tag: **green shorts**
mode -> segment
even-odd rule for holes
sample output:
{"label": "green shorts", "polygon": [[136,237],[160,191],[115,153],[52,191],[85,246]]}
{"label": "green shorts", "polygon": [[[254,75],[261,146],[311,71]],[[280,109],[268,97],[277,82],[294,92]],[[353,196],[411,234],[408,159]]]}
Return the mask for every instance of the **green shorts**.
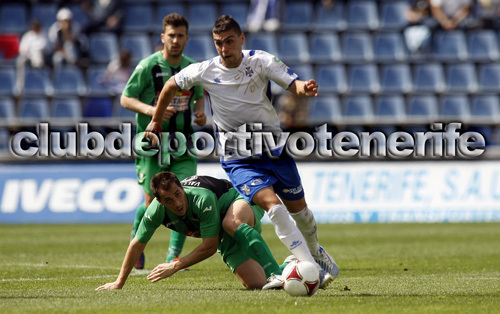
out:
{"label": "green shorts", "polygon": [[[250,257],[232,237],[224,231],[222,231],[219,244],[218,251],[221,255],[223,260],[233,273],[236,268],[250,258]],[[261,218],[263,218],[265,211],[257,205],[253,205],[255,206],[251,206],[254,212],[255,218],[255,224],[254,229],[260,233],[262,232]],[[237,199],[245,200],[241,195],[240,195]]]}
{"label": "green shorts", "polygon": [[190,176],[196,175],[197,167],[197,159],[188,155],[185,155],[172,159],[170,165],[164,167],[159,164],[157,156],[150,157],[136,158],[135,163],[138,184],[142,186],[143,190],[148,194],[152,195],[150,184],[152,178],[158,173],[165,171],[173,172],[181,180],[182,180]]}

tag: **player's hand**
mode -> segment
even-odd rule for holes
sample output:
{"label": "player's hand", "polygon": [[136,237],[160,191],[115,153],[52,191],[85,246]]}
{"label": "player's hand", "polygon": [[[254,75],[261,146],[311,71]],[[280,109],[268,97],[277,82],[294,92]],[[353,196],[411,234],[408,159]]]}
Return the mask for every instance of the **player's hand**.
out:
{"label": "player's hand", "polygon": [[178,262],[179,261],[172,261],[174,262],[160,264],[153,269],[151,273],[146,278],[152,282],[156,282],[162,279],[172,276],[176,271],[175,266]]}
{"label": "player's hand", "polygon": [[161,132],[161,123],[158,123],[152,120],[151,121],[146,128],[144,136],[144,138],[147,138],[149,142],[150,142],[152,147],[158,147],[160,143],[160,139],[159,135]]}
{"label": "player's hand", "polygon": [[315,80],[311,79],[312,80],[307,81],[304,86],[305,94],[308,96],[318,96],[318,92],[319,86]]}
{"label": "player's hand", "polygon": [[206,124],[207,118],[204,112],[202,111],[196,111],[193,113],[195,117],[194,121],[197,125],[202,126],[204,126]]}
{"label": "player's hand", "polygon": [[99,287],[94,290],[96,291],[105,290],[109,290],[122,289],[123,285],[124,284],[121,284],[116,281],[115,282],[107,283],[106,284]]}
{"label": "player's hand", "polygon": [[162,120],[164,121],[168,121],[177,111],[175,110],[173,106],[168,106],[164,112]]}

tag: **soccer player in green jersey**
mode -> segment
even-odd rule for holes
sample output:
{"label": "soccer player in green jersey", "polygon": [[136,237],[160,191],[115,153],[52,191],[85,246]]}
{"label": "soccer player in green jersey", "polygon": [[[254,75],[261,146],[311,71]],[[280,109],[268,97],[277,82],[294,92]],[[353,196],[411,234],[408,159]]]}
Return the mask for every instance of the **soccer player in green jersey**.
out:
{"label": "soccer player in green jersey", "polygon": [[[121,105],[125,108],[136,112],[137,133],[143,132],[150,121],[160,92],[164,84],[169,78],[196,61],[183,55],[183,50],[188,40],[188,21],[178,14],[173,13],[166,16],[163,20],[163,32],[160,37],[164,45],[163,49],[140,61],[130,78],[121,96]],[[154,198],[153,194],[150,189],[150,181],[155,174],[167,170],[175,173],[180,180],[196,174],[197,164],[197,159],[186,154],[166,162],[159,161],[157,157],[148,157],[140,156],[135,159],[135,165],[139,184],[144,188],[145,202],[138,207],[131,236],[135,234],[146,209]],[[203,88],[198,85],[189,90],[177,93],[171,104],[163,116],[162,130],[173,135],[176,131],[183,133],[187,138],[194,133],[191,122],[191,114],[195,117],[194,122],[201,126],[206,124],[206,116],[204,112],[204,101]],[[178,257],[182,249],[186,237],[173,231],[171,235],[169,248],[166,259],[168,263]],[[144,254],[135,266],[140,269],[144,267]]]}
{"label": "soccer player in green jersey", "polygon": [[[133,267],[157,228],[161,225],[187,235],[202,238],[202,243],[185,256],[174,262],[159,264],[147,277],[150,281],[155,282],[173,275],[177,271],[195,264],[211,256],[218,250],[223,260],[245,287],[249,289],[259,289],[266,285],[267,279],[281,274],[282,267],[277,264],[267,245],[261,236],[261,219],[264,214],[264,210],[256,205],[252,206],[237,191],[228,180],[218,179],[207,176],[194,176],[184,179],[181,184],[173,172],[163,172],[154,176],[151,183],[152,191],[156,197],[148,208],[133,239],[129,245],[118,278],[113,282],[100,286],[95,290],[103,290],[122,289]],[[281,288],[281,281],[278,281],[274,288]]]}

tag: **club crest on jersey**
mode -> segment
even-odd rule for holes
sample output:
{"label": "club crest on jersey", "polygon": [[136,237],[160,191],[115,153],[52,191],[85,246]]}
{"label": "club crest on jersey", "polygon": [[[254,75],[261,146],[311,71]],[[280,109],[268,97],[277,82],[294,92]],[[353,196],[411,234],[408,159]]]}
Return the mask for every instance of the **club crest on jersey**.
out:
{"label": "club crest on jersey", "polygon": [[254,73],[253,69],[250,67],[246,67],[245,70],[245,75],[249,77],[252,77]]}
{"label": "club crest on jersey", "polygon": [[244,194],[248,195],[250,194],[250,189],[247,184],[245,184],[242,186],[242,190],[246,193]]}
{"label": "club crest on jersey", "polygon": [[145,174],[140,172],[138,174],[138,181],[140,184],[144,183],[145,178]]}

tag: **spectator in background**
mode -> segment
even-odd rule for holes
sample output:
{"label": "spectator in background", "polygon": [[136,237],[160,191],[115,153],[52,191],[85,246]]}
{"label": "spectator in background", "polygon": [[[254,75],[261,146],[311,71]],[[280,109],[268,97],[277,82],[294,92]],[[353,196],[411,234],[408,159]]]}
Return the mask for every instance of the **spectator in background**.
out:
{"label": "spectator in background", "polygon": [[123,6],[121,0],[84,0],[82,3],[82,9],[89,15],[89,22],[84,30],[85,33],[100,32],[98,31],[107,32],[120,32],[123,16]]}
{"label": "spectator in background", "polygon": [[104,86],[108,87],[114,95],[120,95],[124,89],[133,71],[132,59],[132,55],[130,51],[126,50],[122,50],[118,58],[111,61],[108,66],[106,72],[104,76],[103,81]]}
{"label": "spectator in background", "polygon": [[17,88],[21,91],[24,87],[24,79],[26,66],[30,66],[36,68],[43,68],[46,64],[46,58],[48,51],[49,43],[46,35],[42,28],[40,21],[34,19],[30,24],[30,30],[28,31],[22,36],[19,47],[19,55],[16,61],[17,69]]}
{"label": "spectator in background", "polygon": [[479,24],[480,28],[486,28],[491,29],[500,30],[500,0],[477,0],[475,10],[475,14]]}
{"label": "spectator in background", "polygon": [[437,22],[433,17],[430,10],[429,0],[409,0],[409,8],[406,14],[406,18],[409,24],[404,31],[404,38],[409,51],[413,54],[415,54],[427,52],[430,47],[431,36],[432,30],[437,27]]}
{"label": "spectator in background", "polygon": [[308,107],[308,103],[307,98],[302,98],[290,93],[284,93],[277,99],[276,106],[276,110],[281,124],[283,128],[287,130],[298,129],[302,129],[307,126]]}
{"label": "spectator in background", "polygon": [[470,28],[476,26],[474,16],[471,14],[473,6],[473,0],[429,0],[431,13],[438,23],[438,28],[446,30],[461,29]]}
{"label": "spectator in background", "polygon": [[249,32],[257,32],[262,29],[268,32],[273,32],[278,30],[280,26],[280,17],[281,13],[282,1],[280,0],[252,0],[250,4],[250,8],[248,17],[246,27]]}
{"label": "spectator in background", "polygon": [[58,67],[69,64],[72,65],[80,65],[84,66],[86,64],[81,64],[82,56],[86,53],[88,45],[87,40],[85,35],[81,33],[81,29],[80,25],[72,20],[73,16],[71,11],[67,8],[61,8],[57,14],[57,21],[49,28],[48,35],[53,51],[52,60],[54,67]]}

